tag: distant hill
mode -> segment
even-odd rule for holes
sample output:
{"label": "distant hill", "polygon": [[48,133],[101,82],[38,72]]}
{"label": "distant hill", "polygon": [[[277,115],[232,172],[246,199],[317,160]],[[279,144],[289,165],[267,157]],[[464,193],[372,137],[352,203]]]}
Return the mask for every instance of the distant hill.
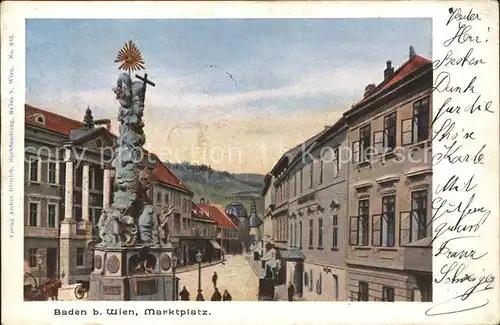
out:
{"label": "distant hill", "polygon": [[234,201],[238,201],[243,203],[249,212],[250,208],[250,203],[252,199],[256,199],[259,215],[263,212],[260,207],[264,204],[259,204],[262,199],[260,196],[260,192],[264,185],[264,175],[249,173],[232,173],[225,171],[214,170],[210,166],[204,165],[196,165],[188,162],[176,163],[165,162],[171,171],[189,187],[194,193],[194,199],[197,203],[201,197],[209,200],[224,207],[229,203]]}

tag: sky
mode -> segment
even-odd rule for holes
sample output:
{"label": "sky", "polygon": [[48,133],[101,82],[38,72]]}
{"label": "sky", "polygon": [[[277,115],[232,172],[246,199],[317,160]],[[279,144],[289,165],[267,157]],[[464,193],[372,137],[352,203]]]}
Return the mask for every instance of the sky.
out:
{"label": "sky", "polygon": [[85,110],[89,106],[95,118],[111,118],[113,132],[118,132],[117,115],[119,105],[112,90],[120,72],[114,59],[127,40],[132,40],[144,55],[148,77],[157,85],[147,89],[144,116],[146,140],[145,148],[172,162],[188,161],[210,165],[216,169],[234,172],[267,173],[285,151],[304,141],[333,123],[355,102],[360,99],[367,84],[381,82],[387,59],[391,60],[396,68],[407,60],[410,45],[414,46],[417,53],[431,59],[432,39],[432,19],[215,19],[121,20],[29,19],[26,23],[26,103],[82,121]]}

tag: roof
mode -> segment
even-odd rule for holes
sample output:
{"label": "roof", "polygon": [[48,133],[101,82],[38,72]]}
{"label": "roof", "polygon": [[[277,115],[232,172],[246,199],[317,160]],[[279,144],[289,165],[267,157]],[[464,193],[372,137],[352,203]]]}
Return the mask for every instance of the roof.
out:
{"label": "roof", "polygon": [[355,104],[354,104],[353,108],[356,108],[362,104],[367,102],[383,92],[387,89],[401,80],[406,76],[419,69],[420,68],[433,63],[430,59],[429,59],[419,55],[415,55],[402,64],[393,74],[392,78],[386,81],[386,80],[383,81],[376,86],[369,96],[363,98]]}
{"label": "roof", "polygon": [[264,181],[264,186],[261,191],[261,196],[265,196],[266,193],[271,183],[272,179],[273,176],[271,174],[267,173],[265,176]]}
{"label": "roof", "polygon": [[152,157],[157,161],[155,168],[153,171],[153,175],[155,176],[156,180],[161,182],[167,185],[175,187],[181,189],[190,193],[192,193],[192,191],[176,176],[170,170],[159,158],[155,153],[151,153]]}
{"label": "roof", "polygon": [[203,220],[209,222],[214,222],[208,215],[204,210],[202,210],[196,202],[192,201],[192,217],[198,219]]}
{"label": "roof", "polygon": [[208,213],[209,217],[221,227],[226,228],[236,229],[237,227],[231,220],[229,217],[225,212],[222,207],[212,204],[201,204],[201,202],[198,206],[203,210]]}
{"label": "roof", "polygon": [[261,219],[258,217],[257,212],[255,200],[252,201],[252,202],[249,220],[249,227],[252,228],[257,228],[263,223]]}
{"label": "roof", "polygon": [[271,174],[285,157],[289,160],[287,162],[289,166],[298,156],[299,158],[302,151],[302,147],[306,149],[323,135],[332,127],[325,127],[322,131],[314,135],[305,141],[296,146],[285,153],[280,160],[276,165],[271,172]]}
{"label": "roof", "polygon": [[[82,139],[98,132],[101,132],[106,129],[102,127],[98,127],[88,130],[83,130],[84,123],[79,121],[74,120],[58,114],[26,104],[25,105],[25,124],[35,126],[41,128],[64,135],[73,140]],[[158,157],[155,153],[151,153],[157,162],[153,173],[157,180],[167,185],[192,193],[187,186],[168,169]],[[39,115],[43,115],[44,123],[40,123],[35,120]],[[106,131],[112,136],[117,137],[113,133]],[[146,156],[149,152],[147,150],[143,149]]]}
{"label": "roof", "polygon": [[255,214],[252,214],[249,219],[249,227],[252,228],[257,228],[263,223],[261,219]]}
{"label": "roof", "polygon": [[[81,129],[84,125],[82,122],[57,114],[51,112],[46,110],[34,107],[28,104],[25,104],[25,124],[26,124],[42,128],[61,134],[68,136],[71,130]],[[44,117],[45,123],[43,124],[35,121],[34,118],[40,115],[41,113]]]}

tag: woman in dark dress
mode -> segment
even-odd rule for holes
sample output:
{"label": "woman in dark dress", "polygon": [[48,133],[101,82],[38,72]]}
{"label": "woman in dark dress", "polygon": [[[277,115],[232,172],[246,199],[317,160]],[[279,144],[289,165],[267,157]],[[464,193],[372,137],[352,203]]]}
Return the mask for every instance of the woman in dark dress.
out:
{"label": "woman in dark dress", "polygon": [[221,301],[222,297],[219,291],[218,292],[218,288],[215,288],[215,292],[213,294],[211,298],[211,301]]}
{"label": "woman in dark dress", "polygon": [[232,299],[232,297],[227,290],[225,290],[222,298],[223,301],[231,301]]}
{"label": "woman in dark dress", "polygon": [[185,286],[183,286],[183,288],[179,294],[180,298],[181,296],[181,301],[189,301],[189,297],[190,295]]}

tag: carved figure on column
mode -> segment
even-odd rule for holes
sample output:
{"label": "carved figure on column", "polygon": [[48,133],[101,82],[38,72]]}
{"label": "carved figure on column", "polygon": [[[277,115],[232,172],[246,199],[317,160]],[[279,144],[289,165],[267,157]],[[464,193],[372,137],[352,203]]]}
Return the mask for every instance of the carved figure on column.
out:
{"label": "carved figure on column", "polygon": [[115,170],[114,193],[114,201],[110,208],[102,212],[99,235],[101,239],[100,246],[132,246],[138,244],[149,246],[158,244],[158,221],[154,215],[153,209],[149,197],[152,173],[146,168],[140,169],[143,161],[143,146],[145,141],[143,117],[146,85],[156,86],[147,78],[147,74],[143,77],[136,75],[139,80],[133,82],[130,76],[130,71],[144,69],[144,62],[141,53],[130,40],[119,53],[115,62],[121,62],[120,68],[129,72],[119,74],[116,86],[113,90],[120,105],[118,110],[119,134],[115,149],[115,157],[112,164]]}
{"label": "carved figure on column", "polygon": [[166,246],[170,241],[171,229],[174,227],[172,226],[174,206],[170,205],[167,209],[167,207],[162,208],[158,216],[158,232],[159,241],[161,246]]}

